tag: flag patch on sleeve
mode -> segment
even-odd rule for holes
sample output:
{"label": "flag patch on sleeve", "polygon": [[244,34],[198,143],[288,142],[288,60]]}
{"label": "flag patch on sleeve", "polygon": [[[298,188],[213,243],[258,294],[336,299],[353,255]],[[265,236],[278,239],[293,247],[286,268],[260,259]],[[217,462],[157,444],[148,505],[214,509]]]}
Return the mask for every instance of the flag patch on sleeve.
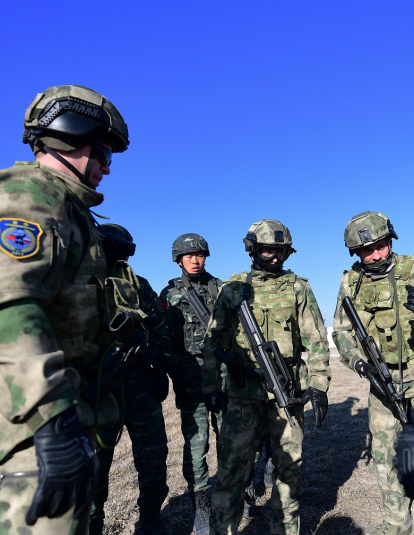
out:
{"label": "flag patch on sleeve", "polygon": [[12,219],[0,218],[0,249],[8,255],[16,259],[28,258],[37,254],[40,248],[40,238],[43,233],[41,226],[33,222],[21,219]]}

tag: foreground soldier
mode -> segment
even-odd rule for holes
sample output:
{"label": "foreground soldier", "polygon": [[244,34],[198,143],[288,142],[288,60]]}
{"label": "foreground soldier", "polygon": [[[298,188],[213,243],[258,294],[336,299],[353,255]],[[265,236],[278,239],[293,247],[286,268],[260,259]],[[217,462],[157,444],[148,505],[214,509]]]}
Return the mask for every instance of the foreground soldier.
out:
{"label": "foreground soldier", "polygon": [[[205,331],[186,298],[187,290],[194,289],[211,312],[222,282],[205,271],[205,260],[210,254],[207,242],[197,234],[184,234],[174,241],[172,249],[172,260],[182,268],[182,276],[169,281],[168,286],[161,291],[161,298],[166,308],[166,319],[174,350],[193,385],[194,390],[193,395],[184,397],[176,391],[176,406],[181,412],[181,427],[185,442],[183,454],[183,474],[186,480],[195,512],[194,523],[194,531],[196,535],[207,535],[209,530],[209,517],[210,509],[207,496],[209,475],[206,457],[209,447],[209,413],[205,405],[201,388],[201,368],[202,363],[201,352]],[[218,433],[217,415],[212,414],[213,430]]]}
{"label": "foreground soldier", "polygon": [[369,335],[373,337],[387,364],[398,392],[404,392],[406,410],[413,394],[414,378],[414,341],[412,330],[413,313],[402,305],[407,301],[406,285],[414,279],[413,256],[400,256],[392,252],[392,238],[397,236],[388,218],[383,213],[365,212],[352,218],[345,228],[345,245],[349,248],[351,256],[355,254],[361,259],[342,275],[335,316],[333,337],[343,364],[371,382],[368,407],[370,430],[372,434],[372,457],[381,491],[385,520],[373,530],[370,535],[407,535],[412,533],[412,522],[409,511],[409,500],[397,478],[397,472],[392,463],[396,438],[402,426],[394,407],[385,396],[372,363],[368,363],[355,336],[350,323],[342,308],[342,301],[345,296],[350,297],[357,312]]}
{"label": "foreground soldier", "polygon": [[119,422],[99,428],[99,436],[104,444],[98,446],[97,452],[99,467],[90,518],[90,535],[102,535],[104,520],[104,505],[108,496],[108,480],[114,452],[114,446],[124,424],[127,428],[131,441],[135,467],[138,473],[139,491],[138,505],[140,510],[139,526],[136,535],[167,535],[161,523],[160,514],[161,507],[168,493],[166,478],[167,441],[161,403],[167,397],[168,391],[168,378],[163,369],[167,370],[172,377],[176,388],[180,387],[182,374],[179,367],[172,364],[171,345],[169,338],[165,336],[164,310],[158,297],[146,279],[136,275],[127,263],[128,258],[135,253],[135,246],[131,235],[122,225],[106,224],[99,227],[105,235],[104,248],[112,281],[122,281],[120,288],[122,293],[123,284],[127,281],[131,284],[134,293],[127,306],[132,306],[139,311],[149,332],[149,349],[128,370],[118,388],[118,403],[123,408]]}
{"label": "foreground soldier", "polygon": [[[246,298],[267,341],[276,341],[282,353],[291,378],[290,397],[296,397],[305,391],[302,402],[312,400],[316,424],[319,428],[328,408],[327,391],[330,379],[328,344],[322,319],[316,300],[307,280],[283,269],[283,263],[294,251],[289,229],[278,221],[266,219],[253,224],[243,242],[253,261],[251,272],[232,276],[229,282],[224,285],[215,305],[205,339],[203,377],[203,389],[209,406],[217,406],[217,400],[223,400],[220,364],[214,353],[215,347],[234,352],[238,358],[240,374],[237,379],[229,368],[225,389],[228,396],[227,412],[224,416],[219,442],[218,481],[212,497],[210,525],[210,535],[226,535],[235,534],[243,512],[244,487],[251,471],[264,426],[268,426],[271,456],[274,466],[271,504],[273,513],[270,529],[271,535],[298,535],[300,528],[299,509],[301,501],[300,466],[302,458],[303,424],[304,408],[298,403],[289,408],[296,426],[289,425],[285,412],[276,405],[274,397],[266,392],[261,382],[257,363],[242,331],[235,309]],[[301,356],[302,346],[308,351],[309,359],[308,370]]]}
{"label": "foreground soldier", "polygon": [[[129,144],[127,127],[117,109],[99,93],[79,86],[56,86],[38,94],[26,112],[24,142],[29,143],[36,156],[36,162],[20,162],[0,173],[0,262],[2,275],[0,293],[1,395],[0,424],[1,447],[0,456],[0,493],[2,530],[10,535],[27,534],[52,535],[85,534],[93,488],[95,461],[94,410],[79,396],[87,382],[83,378],[83,365],[98,352],[99,342],[107,331],[107,319],[101,301],[101,289],[107,275],[107,266],[89,208],[101,204],[104,196],[94,191],[104,176],[110,174],[111,152],[124,152]],[[108,397],[101,406],[100,420],[103,424],[117,418],[117,407],[114,398]]]}

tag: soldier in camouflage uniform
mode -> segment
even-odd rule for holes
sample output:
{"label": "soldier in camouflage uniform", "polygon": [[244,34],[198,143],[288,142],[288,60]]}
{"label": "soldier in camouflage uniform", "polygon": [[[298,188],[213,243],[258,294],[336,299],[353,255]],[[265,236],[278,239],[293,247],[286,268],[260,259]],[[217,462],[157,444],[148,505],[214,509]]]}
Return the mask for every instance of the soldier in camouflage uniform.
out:
{"label": "soldier in camouflage uniform", "polygon": [[407,299],[407,285],[414,280],[414,258],[410,256],[401,256],[392,252],[392,238],[397,236],[388,218],[383,213],[365,212],[352,218],[345,228],[345,244],[349,249],[351,255],[356,254],[360,260],[354,263],[350,270],[343,272],[335,315],[333,338],[338,349],[342,363],[371,382],[368,407],[370,428],[372,435],[372,456],[381,492],[385,516],[384,521],[372,531],[370,535],[407,535],[412,533],[412,522],[409,511],[409,501],[397,478],[397,472],[392,463],[394,452],[394,443],[402,427],[394,408],[385,396],[372,363],[368,363],[342,306],[344,296],[350,297],[359,316],[369,335],[373,336],[391,372],[397,392],[404,392],[406,408],[414,393],[414,339],[412,331],[413,312],[403,306]]}
{"label": "soldier in camouflage uniform", "polygon": [[[220,406],[223,400],[220,364],[214,352],[215,347],[234,352],[240,364],[239,377],[235,378],[235,370],[230,370],[226,378],[225,391],[228,397],[227,408],[220,433],[217,484],[212,496],[210,524],[210,535],[226,535],[235,534],[242,515],[244,488],[252,467],[265,425],[268,429],[272,461],[275,467],[272,475],[273,487],[271,502],[273,514],[269,529],[272,535],[298,535],[300,528],[299,510],[301,501],[300,469],[302,454],[304,404],[311,398],[316,424],[319,428],[328,408],[327,392],[330,380],[329,351],[323,321],[314,295],[307,280],[283,269],[283,263],[294,251],[289,229],[278,221],[266,219],[253,224],[243,242],[253,261],[251,272],[233,276],[223,287],[215,305],[206,335],[203,351],[203,389],[208,407]],[[268,393],[262,385],[258,364],[247,343],[235,310],[246,297],[266,340],[277,342],[291,376],[290,397],[302,396],[301,401],[289,408],[296,426],[290,427],[284,409],[279,409],[272,394]],[[301,358],[302,346],[307,350],[309,357],[308,367]]]}
{"label": "soldier in camouflage uniform", "polygon": [[123,406],[122,417],[117,423],[99,428],[100,445],[97,450],[99,469],[90,518],[90,535],[101,535],[103,529],[104,507],[108,494],[108,478],[115,445],[123,424],[127,427],[130,436],[135,466],[138,473],[139,491],[138,505],[141,510],[137,535],[167,535],[160,521],[160,509],[168,493],[166,478],[167,441],[161,403],[167,397],[169,384],[165,369],[171,375],[176,389],[187,387],[182,382],[182,374],[179,364],[173,359],[170,339],[166,336],[165,315],[160,300],[146,279],[136,275],[127,263],[128,258],[136,252],[131,234],[120,225],[106,224],[100,226],[100,230],[105,234],[104,249],[112,277],[130,282],[135,291],[135,296],[125,304],[139,310],[150,335],[149,348],[137,362],[129,367],[118,390],[119,405]]}
{"label": "soldier in camouflage uniform", "polygon": [[[189,233],[178,237],[173,243],[172,252],[172,261],[178,263],[182,270],[181,276],[168,282],[167,287],[163,289],[160,295],[166,309],[166,319],[174,350],[193,385],[193,392],[191,396],[183,397],[176,392],[176,406],[181,412],[181,427],[184,438],[183,465],[183,474],[187,482],[195,513],[194,518],[194,531],[196,535],[207,535],[209,528],[208,519],[210,510],[207,497],[209,473],[206,458],[209,447],[209,412],[205,406],[201,386],[201,366],[203,362],[201,356],[205,329],[200,323],[186,298],[187,289],[195,289],[211,312],[222,282],[204,270],[205,260],[210,254],[207,242],[199,234]],[[217,436],[219,424],[215,414],[212,415],[213,428]]]}
{"label": "soldier in camouflage uniform", "polygon": [[[112,152],[124,152],[129,144],[127,126],[117,109],[102,95],[83,86],[55,86],[37,95],[25,113],[23,142],[30,144],[36,156],[35,162],[17,162],[15,166],[0,172],[0,244],[1,282],[0,295],[1,393],[0,426],[1,445],[0,456],[0,531],[5,534],[82,535],[86,532],[92,494],[96,459],[95,454],[94,411],[81,396],[88,382],[83,373],[84,365],[98,353],[100,339],[109,334],[108,325],[110,318],[103,296],[107,274],[107,265],[90,209],[103,201],[103,195],[94,190],[104,176],[109,174]],[[118,413],[117,401],[109,395],[100,406],[98,417],[101,424],[116,420]]]}

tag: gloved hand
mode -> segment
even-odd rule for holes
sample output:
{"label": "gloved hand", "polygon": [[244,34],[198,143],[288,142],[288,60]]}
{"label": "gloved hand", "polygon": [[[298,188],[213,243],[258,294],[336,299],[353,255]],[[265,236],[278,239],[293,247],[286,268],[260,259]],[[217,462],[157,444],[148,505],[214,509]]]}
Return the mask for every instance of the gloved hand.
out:
{"label": "gloved hand", "polygon": [[414,427],[411,425],[406,425],[405,427],[398,436],[397,442],[395,443],[396,457],[393,458],[393,463],[397,470],[397,476],[399,481],[403,486],[408,497],[414,500]]}
{"label": "gloved hand", "polygon": [[383,396],[387,395],[386,394],[383,387],[378,375],[376,368],[371,364],[367,362],[360,358],[355,364],[355,369],[360,376],[365,378],[369,380],[376,390]]}
{"label": "gloved hand", "polygon": [[64,515],[75,503],[74,519],[79,519],[86,513],[91,503],[94,486],[95,473],[94,464],[94,452],[87,437],[84,434],[74,406],[53,418],[39,429],[34,436],[34,443],[39,469],[38,485],[31,505],[26,515],[26,523],[30,526],[34,525],[39,517],[55,518]]}
{"label": "gloved hand", "polygon": [[309,387],[305,392],[299,402],[304,405],[310,400],[312,404],[313,411],[315,419],[315,423],[316,427],[320,428],[325,417],[328,411],[328,400],[327,393],[312,387]]}
{"label": "gloved hand", "polygon": [[406,285],[405,287],[408,293],[407,297],[407,301],[408,302],[404,303],[404,307],[405,307],[412,312],[414,312],[414,286],[410,285]]}
{"label": "gloved hand", "polygon": [[176,395],[176,402],[178,403],[183,400],[194,395],[195,393],[195,387],[191,380],[189,379],[184,370],[181,366],[175,366],[167,371],[172,380],[173,384],[173,388]]}
{"label": "gloved hand", "polygon": [[169,392],[169,380],[167,375],[159,366],[155,365],[156,366],[152,366],[151,372],[150,385],[150,391],[156,401],[160,403],[164,401],[167,397]]}
{"label": "gloved hand", "polygon": [[227,409],[227,399],[224,393],[220,390],[216,390],[204,395],[205,405],[209,412],[218,413],[221,411],[225,413]]}

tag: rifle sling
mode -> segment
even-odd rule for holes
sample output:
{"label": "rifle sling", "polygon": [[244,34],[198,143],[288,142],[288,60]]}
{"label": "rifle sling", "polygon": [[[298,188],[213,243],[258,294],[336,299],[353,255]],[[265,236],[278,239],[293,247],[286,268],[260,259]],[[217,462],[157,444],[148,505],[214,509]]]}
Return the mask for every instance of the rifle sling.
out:
{"label": "rifle sling", "polygon": [[395,305],[397,324],[397,337],[398,353],[398,357],[400,380],[400,393],[404,392],[403,391],[403,385],[402,362],[402,335],[399,314],[399,304],[397,288],[395,278],[395,267],[389,273],[389,279],[393,287],[394,291],[395,301]]}

